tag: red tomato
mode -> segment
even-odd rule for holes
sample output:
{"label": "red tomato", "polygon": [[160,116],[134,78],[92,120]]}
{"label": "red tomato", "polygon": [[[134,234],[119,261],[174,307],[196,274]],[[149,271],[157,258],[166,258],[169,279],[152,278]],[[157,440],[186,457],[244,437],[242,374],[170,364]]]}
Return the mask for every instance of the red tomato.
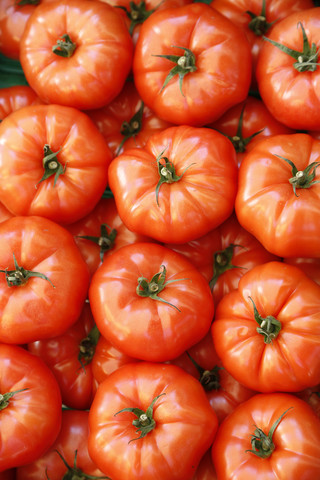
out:
{"label": "red tomato", "polygon": [[214,306],[209,286],[199,271],[186,259],[181,255],[160,245],[151,243],[137,243],[123,247],[106,258],[93,277],[89,289],[89,299],[93,315],[99,330],[104,337],[128,356],[149,361],[162,362],[176,357],[201,339],[208,331],[213,318]]}
{"label": "red tomato", "polygon": [[105,258],[123,246],[126,245],[144,241],[144,242],[151,241],[149,237],[133,232],[126,227],[119,216],[115,203],[114,198],[102,198],[94,209],[88,215],[76,222],[71,224],[66,227],[73,236],[89,268],[91,277]]}
{"label": "red tomato", "polygon": [[265,35],[269,36],[272,30],[272,26],[280,20],[296,12],[314,7],[312,0],[212,0],[211,6],[232,21],[236,25],[244,31],[251,47],[253,64],[252,88],[257,89],[257,84],[255,76],[256,67],[259,53],[264,42],[263,37]]}
{"label": "red tomato", "polygon": [[9,469],[2,472],[0,472],[0,480],[16,480],[16,470],[14,469]]}
{"label": "red tomato", "polygon": [[0,344],[0,390],[1,394],[0,403],[1,414],[0,419],[0,472],[32,462],[50,448],[59,433],[61,422],[61,397],[58,385],[52,373],[43,361],[19,346]]}
{"label": "red tomato", "polygon": [[310,387],[300,392],[296,392],[295,394],[300,398],[307,402],[311,407],[319,418],[320,418],[320,384],[314,387]]}
{"label": "red tomato", "polygon": [[157,117],[148,107],[144,105],[132,81],[127,81],[118,97],[106,106],[100,109],[87,111],[87,113],[97,126],[100,131],[103,135],[114,157],[126,150],[130,148],[143,147],[151,135],[173,125]]}
{"label": "red tomato", "polygon": [[320,459],[317,447],[320,439],[320,421],[309,406],[304,402],[293,395],[283,393],[259,394],[240,405],[226,419],[220,427],[215,439],[212,450],[212,456],[218,480],[229,480],[233,477],[239,480],[274,480],[295,479],[312,480],[320,477]]}
{"label": "red tomato", "polygon": [[0,342],[23,344],[41,339],[53,337],[62,334],[78,319],[87,294],[89,279],[88,269],[71,235],[61,226],[41,217],[21,217],[17,216],[0,223],[0,266],[1,270],[0,281]]}
{"label": "red tomato", "polygon": [[67,410],[62,411],[62,420],[60,433],[54,444],[46,453],[40,456],[35,461],[17,469],[16,480],[23,480],[48,479],[52,480],[71,479],[106,479],[107,477],[98,469],[89,456],[87,446],[87,441],[89,433],[88,418],[89,414],[87,411]]}
{"label": "red tomato", "polygon": [[239,170],[239,185],[235,205],[235,210],[240,224],[258,239],[265,248],[279,257],[320,257],[319,233],[320,221],[320,189],[318,168],[320,156],[320,141],[306,134],[298,133],[289,135],[277,135],[263,139],[245,156]]}
{"label": "red tomato", "polygon": [[196,472],[192,478],[192,480],[217,480],[216,472],[215,471],[212,460],[211,455],[211,449],[209,449],[202,458]]}
{"label": "red tomato", "polygon": [[184,243],[204,235],[227,219],[232,214],[237,187],[237,169],[235,159],[235,152],[231,142],[218,132],[205,128],[186,126],[174,126],[151,136],[144,147],[127,150],[111,162],[109,169],[109,183],[115,199],[120,218],[129,229],[166,243]]}
{"label": "red tomato", "polygon": [[[301,12],[293,13],[280,21],[274,26],[269,37],[270,41],[265,41],[261,49],[257,65],[256,75],[260,94],[264,103],[273,116],[282,123],[294,129],[311,130],[320,130],[320,96],[319,92],[320,72],[318,65],[318,52],[320,45],[319,29],[320,13],[320,8],[310,8]],[[276,42],[276,44],[269,43],[271,41]],[[284,45],[285,52],[281,46]]]}
{"label": "red tomato", "polygon": [[237,162],[239,167],[247,152],[249,152],[262,138],[278,134],[290,134],[296,132],[283,125],[274,118],[267,109],[262,101],[254,97],[249,96],[245,101],[231,108],[214,123],[208,125],[226,136],[232,141],[237,154]]}
{"label": "red tomato", "polygon": [[193,3],[185,6],[158,11],[151,15],[142,25],[134,53],[133,66],[134,81],[142,99],[160,118],[179,125],[203,126],[218,119],[224,112],[247,97],[250,85],[252,60],[249,44],[244,33],[229,20],[209,6],[202,3]]}
{"label": "red tomato", "polygon": [[74,108],[57,105],[36,105],[22,108],[10,114],[0,123],[0,201],[15,215],[37,215],[48,218],[58,223],[65,224],[75,222],[89,213],[99,201],[106,187],[108,178],[107,170],[112,157],[111,153],[102,135],[87,115]]}
{"label": "red tomato", "polygon": [[302,270],[313,280],[318,284],[320,285],[320,258],[307,258],[295,257],[291,257],[289,258],[284,258],[283,261],[288,264],[294,265],[296,266]]}
{"label": "red tomato", "polygon": [[20,42],[20,61],[26,78],[29,84],[44,102],[58,104],[75,107],[79,109],[90,109],[99,108],[107,104],[119,94],[131,69],[133,53],[133,43],[123,19],[114,8],[100,1],[78,0],[70,0],[66,3],[55,0],[38,6],[29,19]]}
{"label": "red tomato", "polygon": [[63,334],[49,339],[40,340],[28,344],[28,350],[32,353],[40,357],[48,366],[55,376],[59,385],[61,392],[63,404],[70,408],[83,410],[90,408],[96,389],[97,384],[93,376],[91,364],[92,359],[95,353],[95,348],[100,335],[96,327],[88,304],[85,304],[78,320]]}
{"label": "red tomato", "polygon": [[217,306],[215,319],[212,325],[212,334],[215,348],[224,366],[234,378],[247,387],[263,392],[281,391],[292,392],[316,385],[320,382],[320,286],[308,277],[297,267],[279,262],[269,262],[253,268],[240,279],[238,289],[226,295]]}
{"label": "red tomato", "polygon": [[156,364],[142,362],[121,367],[100,384],[89,413],[89,422],[90,432],[88,442],[88,448],[91,458],[104,473],[114,479],[135,480],[191,480],[194,473],[202,457],[212,443],[218,426],[217,418],[208,401],[200,384],[193,377],[174,365]]}
{"label": "red tomato", "polygon": [[211,288],[215,306],[219,302],[224,295],[237,288],[240,278],[248,271],[256,265],[277,259],[279,258],[269,252],[257,241],[255,237],[242,227],[233,213],[228,219],[219,226],[200,238],[187,243],[179,245],[171,244],[165,244],[165,246],[187,257],[208,281]]}
{"label": "red tomato", "polygon": [[23,85],[17,85],[9,87],[0,89],[0,120],[2,120],[12,112],[17,110],[25,106],[38,104],[42,103],[33,90],[29,86]]}

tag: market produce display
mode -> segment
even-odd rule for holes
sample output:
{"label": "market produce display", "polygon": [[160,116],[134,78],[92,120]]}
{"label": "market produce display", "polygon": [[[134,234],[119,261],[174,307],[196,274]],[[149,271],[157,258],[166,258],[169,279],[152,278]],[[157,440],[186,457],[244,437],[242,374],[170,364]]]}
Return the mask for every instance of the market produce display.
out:
{"label": "market produce display", "polygon": [[0,480],[320,480],[320,28],[320,0],[0,0]]}

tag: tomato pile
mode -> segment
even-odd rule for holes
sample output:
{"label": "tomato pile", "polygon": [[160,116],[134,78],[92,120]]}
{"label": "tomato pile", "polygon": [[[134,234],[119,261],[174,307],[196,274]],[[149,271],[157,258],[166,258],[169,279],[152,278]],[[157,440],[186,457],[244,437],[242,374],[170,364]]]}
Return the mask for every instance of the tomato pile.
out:
{"label": "tomato pile", "polygon": [[138,480],[320,480],[320,173],[320,3],[310,0],[162,0],[65,0],[2,0],[0,8],[0,480],[66,480],[91,479]]}

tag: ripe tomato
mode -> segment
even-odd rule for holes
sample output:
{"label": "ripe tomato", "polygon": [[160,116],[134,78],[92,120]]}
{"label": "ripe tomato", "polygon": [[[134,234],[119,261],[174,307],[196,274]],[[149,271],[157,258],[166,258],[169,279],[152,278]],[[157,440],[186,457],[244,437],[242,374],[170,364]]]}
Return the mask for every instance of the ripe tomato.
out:
{"label": "ripe tomato", "polygon": [[297,266],[299,268],[305,272],[308,276],[318,284],[320,285],[320,258],[312,258],[292,257],[288,257],[290,258],[285,258],[283,259],[284,263],[286,263]]}
{"label": "ripe tomato", "polygon": [[289,135],[277,135],[263,139],[246,155],[239,169],[239,184],[235,204],[236,215],[241,225],[258,239],[267,250],[280,257],[320,257],[319,235],[320,219],[320,189],[318,169],[320,154],[320,141],[307,134],[298,133]]}
{"label": "ripe tomato", "polygon": [[256,75],[260,94],[264,103],[273,116],[282,123],[294,129],[311,130],[320,130],[320,97],[319,92],[320,74],[318,54],[320,43],[319,30],[320,8],[310,8],[301,12],[293,13],[275,24],[269,37],[269,41],[265,41],[261,49],[257,65]]}
{"label": "ripe tomato", "polygon": [[320,286],[308,277],[297,267],[279,262],[270,262],[253,268],[240,279],[238,289],[231,292],[224,297],[217,306],[215,319],[212,325],[212,335],[215,348],[224,366],[234,378],[247,387],[263,392],[281,391],[292,392],[316,385],[320,382]]}
{"label": "ripe tomato", "polygon": [[247,97],[250,85],[252,61],[250,47],[244,33],[229,20],[211,7],[202,3],[192,3],[187,5],[155,12],[142,25],[134,53],[133,70],[135,84],[142,99],[160,118],[179,125],[203,126],[218,119],[224,112]]}
{"label": "ripe tomato", "polygon": [[23,480],[46,479],[54,480],[69,479],[107,479],[92,461],[88,453],[87,445],[87,441],[89,433],[88,418],[89,414],[88,411],[70,410],[63,410],[62,414],[61,429],[55,442],[48,451],[27,465],[17,468],[16,475],[16,480]]}
{"label": "ripe tomato", "polygon": [[302,390],[304,391],[296,392],[295,395],[307,402],[319,418],[320,418],[320,383],[319,385]]}
{"label": "ripe tomato", "polygon": [[231,142],[221,134],[207,128],[199,128],[184,125],[171,127],[151,136],[143,148],[129,149],[112,161],[109,168],[109,182],[120,217],[126,226],[131,230],[165,243],[184,243],[204,235],[227,219],[232,214],[237,188],[237,175],[238,171],[235,160],[235,152]]}
{"label": "ripe tomato", "polygon": [[48,218],[58,223],[63,224],[75,222],[90,212],[99,201],[107,185],[108,175],[107,171],[112,155],[102,135],[87,115],[74,108],[57,105],[36,105],[25,107],[13,112],[0,123],[0,201],[15,215],[36,215]]}
{"label": "ripe tomato", "polygon": [[0,266],[1,270],[0,281],[0,342],[22,344],[59,335],[66,331],[79,317],[86,297],[89,283],[89,275],[87,267],[70,233],[59,225],[42,217],[21,217],[17,216],[0,223]]}
{"label": "ripe tomato", "polygon": [[23,85],[16,85],[9,87],[0,89],[0,119],[1,121],[12,112],[21,108],[25,106],[31,105],[38,104],[42,103],[34,91],[29,86]]}
{"label": "ripe tomato", "polygon": [[123,247],[106,258],[93,277],[89,289],[89,299],[93,315],[100,333],[116,347],[128,356],[149,361],[162,362],[176,357],[201,339],[208,331],[213,318],[214,306],[209,286],[199,271],[183,256],[161,245],[150,243],[136,243]]}
{"label": "ripe tomato", "polygon": [[10,345],[0,344],[0,395],[0,472],[32,462],[50,448],[59,433],[61,422],[61,394],[57,383],[52,373],[42,360],[17,345]]}
{"label": "ripe tomato", "polygon": [[320,477],[320,459],[317,447],[320,440],[320,421],[307,403],[293,395],[282,393],[258,394],[240,405],[227,417],[218,430],[212,449],[212,457],[218,480],[229,480],[233,477],[239,480],[276,480],[295,479],[312,480]]}
{"label": "ripe tomato", "polygon": [[216,472],[215,471],[212,460],[211,455],[211,449],[209,449],[202,458],[196,471],[196,472],[192,478],[192,480],[217,480]]}
{"label": "ripe tomato", "polygon": [[114,8],[100,1],[78,0],[70,0],[66,3],[56,0],[39,5],[29,19],[20,42],[20,60],[24,73],[29,84],[44,102],[75,107],[81,110],[99,108],[107,104],[119,94],[131,69],[133,53],[133,43],[123,19]]}
{"label": "ripe tomato", "polygon": [[191,480],[194,473],[203,455],[212,444],[218,425],[217,418],[209,403],[201,386],[193,377],[174,365],[158,364],[141,362],[121,367],[100,384],[89,413],[89,422],[90,432],[88,442],[89,454],[98,467],[107,475],[114,479],[133,480]]}

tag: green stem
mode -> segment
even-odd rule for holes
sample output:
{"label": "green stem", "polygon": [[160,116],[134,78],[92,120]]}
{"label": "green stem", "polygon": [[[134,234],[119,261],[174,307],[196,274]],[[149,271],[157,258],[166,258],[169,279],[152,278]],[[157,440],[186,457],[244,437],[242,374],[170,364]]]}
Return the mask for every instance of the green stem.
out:
{"label": "green stem", "polygon": [[292,169],[292,176],[289,180],[293,188],[294,194],[298,197],[296,190],[298,188],[302,188],[304,189],[309,188],[313,185],[320,182],[319,180],[314,180],[316,174],[316,170],[320,163],[320,162],[313,162],[309,165],[303,170],[298,170],[295,165],[292,161],[280,155],[274,154],[274,156],[286,161],[290,165]]}
{"label": "green stem", "polygon": [[146,4],[144,0],[142,0],[137,4],[132,1],[129,4],[129,10],[123,6],[115,6],[123,10],[124,10],[126,14],[130,21],[129,33],[132,35],[136,25],[144,23],[144,22],[151,14],[155,12],[162,2],[162,1],[154,8],[150,10],[146,10]]}
{"label": "green stem", "polygon": [[17,390],[15,391],[9,392],[2,394],[0,394],[0,411],[9,406],[10,400],[15,394],[28,390],[28,388],[24,388],[24,389]]}
{"label": "green stem", "polygon": [[257,332],[262,335],[263,335],[264,339],[264,343],[269,344],[277,337],[282,327],[280,322],[274,317],[270,315],[264,318],[260,315],[252,298],[249,296],[248,298],[250,299],[253,305],[254,313],[254,317],[255,321],[260,325],[257,328]]}
{"label": "green stem", "polygon": [[91,362],[93,358],[98,341],[100,337],[100,333],[96,325],[90,330],[88,335],[80,341],[79,346],[79,350],[78,359],[82,367],[83,368]]}
{"label": "green stem", "polygon": [[51,281],[47,276],[42,273],[33,271],[29,271],[18,265],[15,255],[13,254],[15,270],[10,270],[6,269],[4,270],[0,270],[0,272],[5,273],[6,282],[9,287],[17,286],[21,286],[25,285],[28,281],[30,277],[37,277],[46,280],[55,288]]}
{"label": "green stem", "polygon": [[223,367],[216,365],[210,370],[205,369],[198,364],[191,356],[187,351],[186,353],[193,364],[196,368],[199,374],[199,381],[206,392],[207,391],[218,390],[221,388],[220,381],[219,371]]}
{"label": "green stem", "polygon": [[234,252],[235,247],[245,248],[240,245],[231,244],[223,250],[218,251],[214,253],[213,273],[213,277],[211,279],[209,283],[211,290],[213,289],[219,278],[219,277],[227,271],[234,268],[246,268],[244,267],[236,266],[232,264],[232,259]]}
{"label": "green stem", "polygon": [[52,52],[57,55],[66,58],[68,58],[72,56],[76,48],[76,44],[72,42],[72,41],[68,34],[64,34],[61,38],[57,40],[56,44],[52,48]]}
{"label": "green stem", "polygon": [[[95,476],[84,473],[81,469],[77,467],[76,462],[77,464],[77,457],[78,451],[76,450],[75,449],[74,462],[73,466],[70,466],[65,459],[61,453],[57,450],[54,451],[57,453],[67,469],[67,472],[63,475],[62,480],[96,480],[100,479],[111,480],[110,477],[104,476]],[[49,475],[48,477],[47,470],[46,471],[46,476],[47,480],[50,480]]]}
{"label": "green stem", "polygon": [[100,229],[100,237],[85,235],[81,236],[77,236],[77,238],[85,239],[91,241],[96,244],[100,247],[100,261],[103,262],[104,258],[104,254],[109,251],[114,247],[115,241],[117,234],[117,229],[112,229],[109,225],[105,224],[101,224]]}
{"label": "green stem", "polygon": [[67,165],[64,166],[58,161],[57,156],[61,149],[61,147],[57,152],[53,152],[47,143],[44,147],[44,152],[43,163],[44,173],[42,177],[37,184],[37,185],[48,178],[54,175],[55,176],[54,181],[54,187],[60,175],[64,173]]}
{"label": "green stem", "polygon": [[123,137],[124,137],[121,142],[118,148],[117,147],[116,155],[119,155],[122,148],[124,144],[128,139],[136,136],[140,131],[142,127],[142,123],[144,107],[144,103],[142,102],[141,101],[141,105],[138,110],[129,121],[126,121],[122,123],[120,132]]}
{"label": "green stem", "polygon": [[252,32],[253,31],[257,36],[261,36],[265,34],[276,21],[271,22],[267,22],[266,15],[266,0],[263,0],[262,4],[262,8],[260,13],[261,14],[257,15],[250,11],[246,11],[246,12],[251,18],[251,20],[248,25]]}

